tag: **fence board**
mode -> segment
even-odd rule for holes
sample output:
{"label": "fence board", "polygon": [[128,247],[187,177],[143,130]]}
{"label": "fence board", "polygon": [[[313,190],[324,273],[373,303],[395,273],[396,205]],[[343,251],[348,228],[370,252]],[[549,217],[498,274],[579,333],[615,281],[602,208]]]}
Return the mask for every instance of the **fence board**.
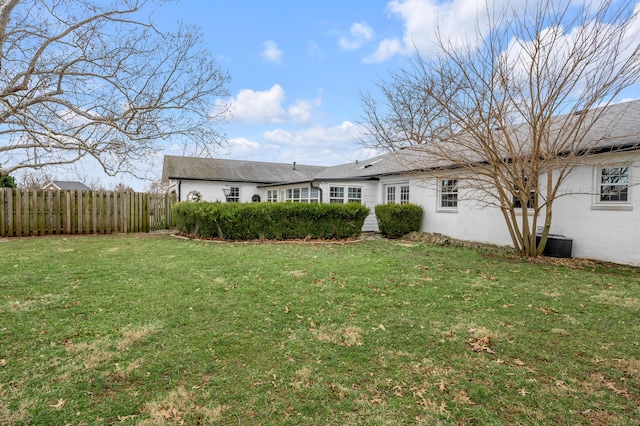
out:
{"label": "fence board", "polygon": [[6,202],[5,197],[5,191],[0,191],[0,236],[5,235],[6,231],[6,224],[7,220],[5,217],[6,208],[5,203]]}
{"label": "fence board", "polygon": [[175,197],[167,194],[152,194],[128,192],[92,191],[24,190],[0,188],[0,236],[6,237],[34,235],[65,234],[107,234],[112,233],[147,232],[171,227],[171,207],[175,201]]}

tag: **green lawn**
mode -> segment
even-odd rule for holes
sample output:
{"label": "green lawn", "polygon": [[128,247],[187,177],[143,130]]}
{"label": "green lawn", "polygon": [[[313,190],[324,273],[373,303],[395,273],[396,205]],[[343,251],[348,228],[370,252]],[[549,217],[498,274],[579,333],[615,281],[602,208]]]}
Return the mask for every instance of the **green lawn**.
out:
{"label": "green lawn", "polygon": [[170,236],[131,235],[127,236],[46,237],[0,240],[0,425],[175,424],[287,424],[340,425],[473,424],[640,425],[640,269],[583,262],[574,264],[532,263],[479,252],[406,241],[372,241],[337,244],[242,244],[183,240]]}

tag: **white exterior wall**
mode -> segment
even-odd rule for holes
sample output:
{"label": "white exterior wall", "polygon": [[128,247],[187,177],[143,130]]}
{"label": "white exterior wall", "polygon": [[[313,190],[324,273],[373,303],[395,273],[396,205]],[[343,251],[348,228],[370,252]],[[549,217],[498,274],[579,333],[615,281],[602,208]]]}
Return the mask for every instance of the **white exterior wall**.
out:
{"label": "white exterior wall", "polygon": [[431,233],[438,233],[459,239],[502,245],[511,245],[512,241],[509,235],[503,216],[497,208],[484,206],[475,201],[471,200],[462,187],[459,191],[458,209],[440,209],[440,201],[437,189],[440,179],[458,179],[461,184],[464,178],[456,173],[448,176],[437,176],[425,174],[412,177],[410,191],[411,203],[422,206],[424,211],[421,231]]}
{"label": "white exterior wall", "polygon": [[232,186],[239,187],[240,202],[251,202],[252,196],[258,194],[264,202],[266,198],[266,191],[256,186],[258,185],[251,183],[225,182],[199,181],[197,180],[189,180],[183,179],[181,185],[179,180],[170,180],[169,192],[175,191],[178,195],[178,185],[180,185],[180,191],[181,201],[185,200],[188,193],[195,190],[202,194],[202,201],[208,201],[213,202],[217,201],[224,202],[225,198],[223,188]]}
{"label": "white exterior wall", "polygon": [[[640,162],[637,157],[630,154],[614,156],[596,156],[590,160],[593,165],[580,167],[572,174],[566,183],[564,192],[573,192],[576,194],[560,196],[554,203],[551,233],[564,235],[573,240],[572,256],[576,257],[596,259],[640,266]],[[608,167],[614,166],[618,163],[631,166],[630,171],[631,184],[627,203],[600,203],[597,194],[599,183],[597,162]]]}
{"label": "white exterior wall", "polygon": [[[591,160],[592,164],[578,167],[565,182],[560,191],[562,195],[554,201],[552,222],[550,233],[563,235],[573,240],[572,256],[640,266],[640,161],[637,155],[626,154],[594,156]],[[421,231],[446,235],[459,239],[503,245],[513,245],[505,221],[498,208],[482,206],[465,196],[464,190],[460,188],[458,210],[439,209],[438,181],[443,178],[458,179],[461,187],[464,178],[460,175],[434,176],[424,174],[411,177],[410,198],[412,203],[423,206],[424,213]],[[631,165],[630,172],[629,202],[625,203],[600,203],[597,194],[599,184],[598,171],[600,167],[612,167],[618,165]],[[538,217],[538,226],[544,225],[544,217]]]}

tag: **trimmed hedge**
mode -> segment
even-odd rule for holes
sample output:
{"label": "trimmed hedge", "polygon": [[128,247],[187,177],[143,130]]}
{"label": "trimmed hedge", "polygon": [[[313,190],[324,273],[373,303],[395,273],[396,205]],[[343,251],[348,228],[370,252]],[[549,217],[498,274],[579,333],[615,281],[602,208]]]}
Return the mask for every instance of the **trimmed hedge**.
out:
{"label": "trimmed hedge", "polygon": [[371,211],[365,206],[354,203],[345,204],[293,203],[222,203],[200,202],[181,202],[174,205],[173,212],[178,230],[186,234],[196,235],[203,238],[219,238],[229,240],[273,239],[278,240],[311,238],[316,239],[333,239],[357,237],[361,232],[364,221]]}
{"label": "trimmed hedge", "polygon": [[375,212],[380,232],[384,237],[391,238],[399,238],[409,233],[419,231],[422,222],[423,210],[420,206],[412,204],[385,204],[375,206]]}

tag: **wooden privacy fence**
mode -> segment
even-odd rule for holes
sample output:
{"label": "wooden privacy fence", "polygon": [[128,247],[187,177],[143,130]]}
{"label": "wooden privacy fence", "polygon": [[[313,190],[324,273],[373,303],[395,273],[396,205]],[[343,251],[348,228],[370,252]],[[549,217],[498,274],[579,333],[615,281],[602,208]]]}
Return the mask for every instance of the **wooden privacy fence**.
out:
{"label": "wooden privacy fence", "polygon": [[145,232],[172,227],[171,208],[175,197],[167,194],[152,194],[132,192],[92,191],[23,190],[7,188],[0,188],[0,236],[6,237],[63,234],[97,234]]}

